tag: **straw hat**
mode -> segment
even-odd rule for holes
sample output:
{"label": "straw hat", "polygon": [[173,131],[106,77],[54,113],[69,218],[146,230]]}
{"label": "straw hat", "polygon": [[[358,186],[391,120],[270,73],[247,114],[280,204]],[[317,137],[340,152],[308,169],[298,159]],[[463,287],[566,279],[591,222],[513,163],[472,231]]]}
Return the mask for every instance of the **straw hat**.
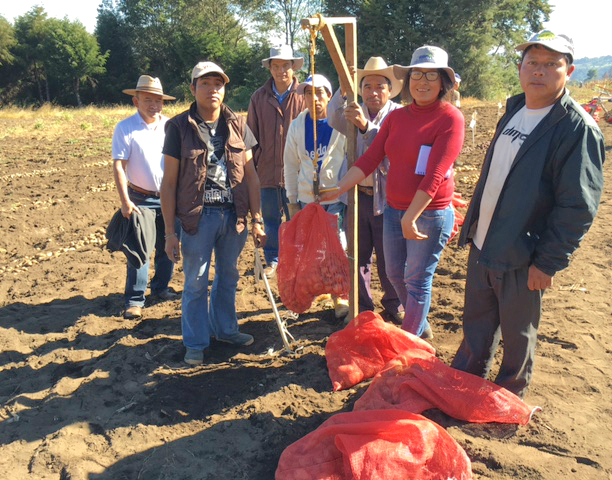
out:
{"label": "straw hat", "polygon": [[425,45],[416,49],[412,56],[411,62],[409,66],[394,65],[394,71],[396,75],[401,78],[406,78],[406,75],[414,68],[443,69],[448,75],[450,80],[454,83],[455,74],[454,70],[448,66],[448,54],[442,49],[438,47]]}
{"label": "straw hat", "polygon": [[361,95],[361,84],[363,78],[369,75],[379,75],[387,78],[390,82],[390,98],[393,98],[401,92],[403,84],[403,79],[398,79],[395,74],[393,66],[388,66],[382,57],[370,57],[362,69],[357,69],[357,79],[359,87],[359,92]]}
{"label": "straw hat", "polygon": [[279,46],[270,48],[270,56],[262,60],[262,64],[264,68],[270,68],[270,60],[286,60],[294,62],[294,66],[293,70],[297,71],[302,68],[304,63],[304,59],[300,57],[294,57],[293,51],[290,45],[279,45]]}
{"label": "straw hat", "polygon": [[149,93],[162,96],[162,100],[175,100],[176,98],[172,96],[166,95],[163,92],[161,82],[158,77],[154,78],[148,75],[141,75],[138,80],[137,85],[135,89],[125,89],[121,91],[124,93],[130,95],[135,96],[137,92]]}

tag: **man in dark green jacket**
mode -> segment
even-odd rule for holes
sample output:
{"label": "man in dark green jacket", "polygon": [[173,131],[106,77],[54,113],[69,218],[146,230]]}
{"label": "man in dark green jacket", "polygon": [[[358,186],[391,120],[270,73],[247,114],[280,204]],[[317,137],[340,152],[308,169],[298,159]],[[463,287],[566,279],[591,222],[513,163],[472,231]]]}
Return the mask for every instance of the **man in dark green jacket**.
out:
{"label": "man in dark green jacket", "polygon": [[495,135],[486,155],[480,178],[475,190],[460,237],[460,245],[471,243],[466,284],[463,326],[464,337],[452,364],[455,368],[486,377],[501,337],[504,342],[503,361],[494,382],[523,397],[531,380],[543,291],[552,285],[554,275],[565,267],[592,223],[597,210],[603,185],[604,140],[601,132],[591,117],[570,97],[565,85],[573,71],[573,41],[568,37],[544,29],[516,49],[523,52],[518,74],[524,93],[508,100],[506,113],[499,123]]}

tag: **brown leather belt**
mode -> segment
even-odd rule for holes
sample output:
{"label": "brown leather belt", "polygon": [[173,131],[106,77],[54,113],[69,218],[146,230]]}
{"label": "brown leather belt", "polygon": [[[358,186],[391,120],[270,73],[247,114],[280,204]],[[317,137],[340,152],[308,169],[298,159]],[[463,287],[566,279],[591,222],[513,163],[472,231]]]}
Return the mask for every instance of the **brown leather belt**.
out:
{"label": "brown leather belt", "polygon": [[158,192],[150,191],[142,188],[135,185],[130,182],[128,182],[128,188],[138,193],[148,196],[160,198],[160,193]]}
{"label": "brown leather belt", "polygon": [[357,185],[358,191],[363,193],[369,196],[373,196],[374,192],[373,187],[369,187],[360,185]]}

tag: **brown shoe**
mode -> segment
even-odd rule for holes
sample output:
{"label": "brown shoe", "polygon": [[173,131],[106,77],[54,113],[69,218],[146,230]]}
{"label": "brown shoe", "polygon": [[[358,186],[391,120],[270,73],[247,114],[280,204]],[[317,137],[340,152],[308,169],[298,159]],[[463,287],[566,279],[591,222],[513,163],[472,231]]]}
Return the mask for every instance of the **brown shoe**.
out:
{"label": "brown shoe", "polygon": [[123,316],[126,319],[137,319],[142,317],[142,308],[139,306],[133,306],[126,309]]}

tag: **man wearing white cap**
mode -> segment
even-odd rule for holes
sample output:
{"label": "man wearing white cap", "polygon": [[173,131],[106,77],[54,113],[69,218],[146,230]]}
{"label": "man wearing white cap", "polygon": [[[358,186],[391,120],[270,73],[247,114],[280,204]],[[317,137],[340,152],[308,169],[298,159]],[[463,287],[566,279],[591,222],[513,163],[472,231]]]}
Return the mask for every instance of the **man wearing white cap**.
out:
{"label": "man wearing white cap", "polygon": [[298,94],[296,90],[299,82],[293,73],[303,68],[304,58],[295,57],[289,44],[270,49],[270,56],[262,60],[263,67],[270,70],[271,78],[253,94],[249,105],[247,123],[258,143],[253,149],[253,157],[261,184],[262,213],[267,239],[264,254],[267,266],[263,273],[270,277],[274,276],[278,260],[278,231],[284,214],[289,219],[283,172],[283,154],[287,132],[291,123],[305,107],[303,96]]}
{"label": "man wearing white cap", "polygon": [[[385,189],[387,169],[386,161],[370,175],[358,184],[358,228],[359,302],[359,311],[375,310],[370,289],[372,266],[372,254],[376,251],[379,278],[384,293],[381,302],[385,310],[397,323],[401,324],[404,314],[403,307],[393,286],[386,275],[383,245],[383,214],[385,203]],[[360,157],[372,142],[388,114],[402,105],[390,100],[401,93],[403,82],[395,77],[392,66],[388,66],[381,57],[371,57],[366,63],[363,69],[357,69],[358,85],[363,102],[361,106],[356,101],[348,106],[340,88],[336,91],[328,106],[329,125],[343,134],[347,135],[349,122],[358,127],[356,156]]]}
{"label": "man wearing white cap", "polygon": [[[137,110],[135,114],[116,125],[112,141],[112,152],[114,177],[121,201],[121,211],[123,216],[128,219],[134,214],[141,215],[141,209],[147,208],[155,211],[155,274],[151,281],[151,289],[152,295],[162,300],[170,300],[178,298],[177,294],[168,289],[168,284],[172,276],[173,264],[164,251],[164,236],[165,226],[161,211],[159,195],[163,175],[164,161],[162,150],[165,134],[164,129],[167,118],[161,114],[164,100],[175,100],[174,96],[164,95],[160,80],[147,75],[139,76],[136,89],[126,89],[122,92],[131,95],[133,103]],[[125,291],[124,318],[140,318],[145,301],[145,293],[148,281],[149,260],[138,269],[128,263]]]}
{"label": "man wearing white cap", "polygon": [[544,29],[516,48],[522,53],[519,76],[523,94],[510,98],[485,157],[480,178],[474,193],[459,240],[461,245],[471,243],[466,284],[463,323],[464,338],[453,362],[454,367],[483,377],[487,377],[499,340],[503,338],[504,355],[495,382],[522,397],[531,381],[543,291],[552,286],[554,275],[565,267],[592,223],[597,210],[603,185],[604,142],[601,132],[593,120],[570,96],[565,86],[573,71],[574,42],[567,36]]}
{"label": "man wearing white cap", "polygon": [[[340,171],[343,166],[346,153],[346,137],[328,124],[327,111],[328,104],[332,96],[332,85],[323,75],[315,74],[299,85],[296,92],[304,96],[308,108],[293,121],[289,128],[284,153],[284,181],[288,199],[290,216],[294,215],[306,204],[314,202],[316,198],[313,181],[315,169],[318,173],[319,191],[337,186]],[[346,244],[345,235],[342,227],[346,206],[341,201],[333,200],[320,202],[326,211],[338,216],[341,239]],[[337,318],[343,318],[348,312],[348,300],[334,298],[335,314]],[[313,126],[313,117],[310,112],[314,103],[317,127]],[[314,128],[316,129],[317,145],[314,144]]]}
{"label": "man wearing white cap", "polygon": [[[239,331],[237,319],[235,300],[239,276],[237,261],[247,239],[246,217],[250,210],[252,221],[252,233],[256,248],[266,242],[261,219],[259,183],[250,152],[256,142],[243,117],[236,114],[223,103],[225,88],[230,79],[219,66],[211,62],[200,62],[193,68],[190,89],[195,98],[189,109],[168,121],[164,146],[165,162],[164,177],[161,191],[162,209],[166,225],[173,224],[175,217],[180,220],[182,230],[180,238],[185,283],[182,301],[182,326],[183,342],[186,348],[185,362],[192,365],[203,364],[204,352],[210,346],[211,338],[237,346],[248,346],[254,342],[253,336]],[[173,230],[167,228],[165,249],[170,258],[176,262],[180,259],[179,239]],[[209,302],[208,284],[209,270],[213,251],[215,259],[215,272]]]}

